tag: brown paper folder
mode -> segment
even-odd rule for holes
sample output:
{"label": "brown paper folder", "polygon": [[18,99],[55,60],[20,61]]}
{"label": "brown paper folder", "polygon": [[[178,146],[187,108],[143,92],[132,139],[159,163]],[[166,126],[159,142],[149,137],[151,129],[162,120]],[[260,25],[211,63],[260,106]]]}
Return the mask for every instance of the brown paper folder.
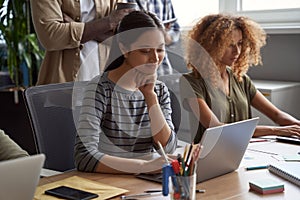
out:
{"label": "brown paper folder", "polygon": [[108,199],[121,194],[128,192],[128,190],[116,187],[101,183],[90,180],[76,176],[74,176],[58,181],[54,182],[40,186],[38,186],[35,193],[34,200],[49,200],[60,199],[58,198],[47,195],[44,194],[45,190],[46,190],[59,186],[63,186],[61,185],[67,186],[86,191],[98,194],[99,196],[96,200],[101,200]]}

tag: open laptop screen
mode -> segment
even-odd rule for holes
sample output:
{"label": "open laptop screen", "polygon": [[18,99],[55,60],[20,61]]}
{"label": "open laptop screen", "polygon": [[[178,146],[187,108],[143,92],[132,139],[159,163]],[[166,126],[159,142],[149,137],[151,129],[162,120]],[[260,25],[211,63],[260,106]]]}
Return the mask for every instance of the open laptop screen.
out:
{"label": "open laptop screen", "polygon": [[197,182],[201,182],[236,170],[239,166],[242,159],[249,143],[254,133],[256,126],[258,122],[259,118],[255,118],[251,119],[245,120],[207,129],[204,134],[200,143],[202,144],[203,148],[200,154],[200,157],[197,164]]}
{"label": "open laptop screen", "polygon": [[5,161],[0,162],[0,199],[7,200],[14,200],[18,199],[23,200],[32,200],[34,196],[35,191],[39,181],[41,170],[43,166],[45,158],[45,154],[39,154],[31,156],[24,157],[11,160]]}
{"label": "open laptop screen", "polygon": [[[258,123],[259,117],[251,119],[241,121],[207,129],[203,135],[201,142],[203,149],[201,150],[200,157],[197,163],[197,183],[202,182],[209,179],[220,176],[233,171],[238,168],[246,150],[249,143],[254,133],[256,126]],[[162,182],[162,174],[138,174],[137,177],[147,180],[158,182]],[[179,148],[182,152],[176,150],[176,154],[180,152],[183,156],[183,152],[184,148]]]}

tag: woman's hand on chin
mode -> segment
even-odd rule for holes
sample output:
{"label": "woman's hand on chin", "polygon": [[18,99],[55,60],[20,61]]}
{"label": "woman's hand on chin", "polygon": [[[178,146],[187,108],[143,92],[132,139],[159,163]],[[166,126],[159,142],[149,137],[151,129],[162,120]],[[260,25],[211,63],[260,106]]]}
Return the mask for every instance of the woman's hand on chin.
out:
{"label": "woman's hand on chin", "polygon": [[142,71],[138,69],[136,69],[135,72],[135,77],[136,87],[142,92],[145,97],[149,95],[154,94],[154,89],[155,83],[157,79],[157,75],[155,70],[155,73],[145,73]]}

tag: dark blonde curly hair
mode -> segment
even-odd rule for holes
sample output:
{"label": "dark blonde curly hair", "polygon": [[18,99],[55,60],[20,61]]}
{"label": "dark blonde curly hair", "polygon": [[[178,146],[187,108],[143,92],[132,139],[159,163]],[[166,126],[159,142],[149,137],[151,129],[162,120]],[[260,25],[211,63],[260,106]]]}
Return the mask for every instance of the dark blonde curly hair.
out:
{"label": "dark blonde curly hair", "polygon": [[216,14],[212,15],[209,15],[201,19],[191,30],[188,35],[189,40],[186,46],[188,69],[192,69],[195,73],[201,73],[202,77],[210,79],[213,83],[217,77],[214,73],[219,72],[218,63],[231,43],[231,34],[233,30],[238,29],[242,31],[242,43],[241,52],[236,62],[231,67],[235,76],[237,77],[239,81],[242,81],[242,77],[248,70],[250,66],[255,65],[262,64],[260,52],[261,47],[266,44],[266,33],[257,23],[247,17],[227,15],[225,14]]}

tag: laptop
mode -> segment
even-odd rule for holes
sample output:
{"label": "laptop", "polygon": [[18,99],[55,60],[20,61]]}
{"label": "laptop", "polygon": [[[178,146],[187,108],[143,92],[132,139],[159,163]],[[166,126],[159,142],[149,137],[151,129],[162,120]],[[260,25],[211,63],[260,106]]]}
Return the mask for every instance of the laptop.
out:
{"label": "laptop", "polygon": [[38,154],[34,155],[0,162],[0,199],[7,200],[32,200],[34,197],[35,191],[38,184],[39,183],[40,173],[44,163],[45,158],[45,154]]}
{"label": "laptop", "polygon": [[300,137],[295,137],[289,136],[291,137],[283,136],[277,136],[276,139],[277,142],[279,142],[291,144],[300,145]]}
{"label": "laptop", "polygon": [[200,143],[204,146],[200,154],[200,157],[197,163],[197,183],[232,172],[238,168],[246,150],[249,143],[254,133],[256,127],[260,118],[256,117],[251,119],[245,120],[207,129],[204,134]]}
{"label": "laptop", "polygon": [[[203,149],[201,150],[200,157],[197,163],[197,183],[205,181],[231,172],[238,168],[246,150],[249,143],[254,133],[256,127],[258,123],[259,119],[258,117],[250,119],[241,121],[223,125],[216,127],[208,128],[203,135],[202,139],[200,143],[203,145]],[[157,182],[162,182],[162,178],[161,174],[140,174],[136,177]]]}

